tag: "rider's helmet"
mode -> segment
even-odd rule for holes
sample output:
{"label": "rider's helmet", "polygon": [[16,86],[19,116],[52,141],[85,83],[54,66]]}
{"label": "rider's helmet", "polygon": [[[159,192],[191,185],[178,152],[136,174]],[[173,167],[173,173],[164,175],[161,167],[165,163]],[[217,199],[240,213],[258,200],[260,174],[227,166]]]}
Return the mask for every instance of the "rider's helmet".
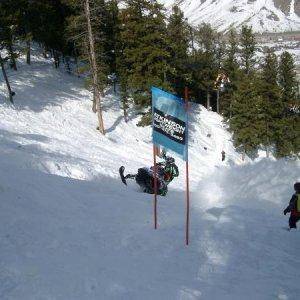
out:
{"label": "rider's helmet", "polygon": [[165,149],[162,149],[160,156],[164,161],[165,162],[159,163],[162,171],[162,176],[164,180],[167,184],[173,180],[174,178],[175,177],[179,176],[179,173],[177,165],[175,164],[175,160],[173,157],[169,156],[166,155],[166,153]]}
{"label": "rider's helmet", "polygon": [[165,158],[164,175],[164,181],[168,183],[171,182],[174,178],[179,176],[179,173],[177,165],[175,163],[175,159],[172,157],[167,157]]}

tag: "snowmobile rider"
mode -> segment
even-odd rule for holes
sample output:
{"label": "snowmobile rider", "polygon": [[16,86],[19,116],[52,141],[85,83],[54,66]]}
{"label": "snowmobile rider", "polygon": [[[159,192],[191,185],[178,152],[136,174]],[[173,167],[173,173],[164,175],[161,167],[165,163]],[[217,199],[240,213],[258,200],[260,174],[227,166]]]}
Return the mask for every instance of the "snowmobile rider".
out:
{"label": "snowmobile rider", "polygon": [[294,185],[295,194],[293,194],[293,195],[288,206],[287,207],[284,211],[284,215],[286,215],[288,213],[290,213],[289,224],[290,229],[293,228],[297,228],[296,224],[300,219],[300,182],[296,182]]}
{"label": "snowmobile rider", "polygon": [[[157,194],[163,196],[167,195],[168,189],[168,185],[174,178],[179,176],[178,168],[175,163],[175,159],[173,157],[167,156],[165,151],[163,150],[160,156],[164,161],[156,164],[157,184]],[[126,175],[124,179],[135,179],[137,184],[142,188],[145,193],[154,194],[154,167],[149,168],[145,167],[138,169],[138,173],[134,175],[130,174]]]}

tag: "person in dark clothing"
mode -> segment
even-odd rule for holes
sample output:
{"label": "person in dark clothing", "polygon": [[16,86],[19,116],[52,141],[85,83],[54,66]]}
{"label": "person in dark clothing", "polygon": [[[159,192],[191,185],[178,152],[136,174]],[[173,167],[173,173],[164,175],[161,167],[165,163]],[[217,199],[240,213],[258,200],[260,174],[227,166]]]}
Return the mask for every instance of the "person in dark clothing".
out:
{"label": "person in dark clothing", "polygon": [[222,157],[222,161],[226,160],[225,159],[225,151],[223,149],[221,153]]}
{"label": "person in dark clothing", "polygon": [[296,182],[294,185],[295,194],[293,194],[289,204],[284,211],[284,215],[287,215],[285,214],[290,213],[289,223],[289,227],[292,228],[297,228],[296,224],[300,219],[300,182]]}
{"label": "person in dark clothing", "polygon": [[220,73],[219,73],[216,79],[214,84],[214,88],[220,90],[222,92],[224,92],[226,87],[230,82],[230,80],[228,76],[223,72],[222,72]]}

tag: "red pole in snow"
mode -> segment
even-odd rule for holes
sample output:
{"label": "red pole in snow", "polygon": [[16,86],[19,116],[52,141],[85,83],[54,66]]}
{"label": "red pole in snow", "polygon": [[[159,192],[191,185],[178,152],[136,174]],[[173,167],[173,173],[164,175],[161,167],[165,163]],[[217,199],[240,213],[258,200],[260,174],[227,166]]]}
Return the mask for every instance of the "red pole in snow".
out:
{"label": "red pole in snow", "polygon": [[156,154],[157,150],[155,145],[153,143],[153,151],[154,169],[154,202],[154,228],[157,229],[157,173],[156,158]]}
{"label": "red pole in snow", "polygon": [[[187,146],[187,151],[186,156],[187,154],[186,161],[186,245],[189,245],[189,230],[190,214],[190,210],[189,191],[189,173],[188,154],[188,140],[186,137],[186,144],[187,142],[186,148]],[[188,103],[188,89],[189,88],[185,87],[185,108],[188,114],[188,108],[189,110]],[[188,131],[188,124],[186,124],[186,127]]]}

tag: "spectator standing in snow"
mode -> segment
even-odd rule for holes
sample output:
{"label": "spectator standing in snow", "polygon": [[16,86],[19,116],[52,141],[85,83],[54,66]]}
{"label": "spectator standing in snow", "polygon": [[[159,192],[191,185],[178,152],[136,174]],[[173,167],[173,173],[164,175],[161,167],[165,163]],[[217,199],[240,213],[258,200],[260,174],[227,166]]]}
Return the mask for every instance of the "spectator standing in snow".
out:
{"label": "spectator standing in snow", "polygon": [[222,161],[226,160],[225,159],[225,151],[223,149],[221,153],[222,155]]}
{"label": "spectator standing in snow", "polygon": [[300,182],[296,182],[294,185],[295,194],[293,194],[293,195],[288,206],[287,207],[284,211],[284,215],[286,215],[288,213],[290,213],[289,224],[290,229],[293,228],[297,228],[296,224],[300,219]]}

